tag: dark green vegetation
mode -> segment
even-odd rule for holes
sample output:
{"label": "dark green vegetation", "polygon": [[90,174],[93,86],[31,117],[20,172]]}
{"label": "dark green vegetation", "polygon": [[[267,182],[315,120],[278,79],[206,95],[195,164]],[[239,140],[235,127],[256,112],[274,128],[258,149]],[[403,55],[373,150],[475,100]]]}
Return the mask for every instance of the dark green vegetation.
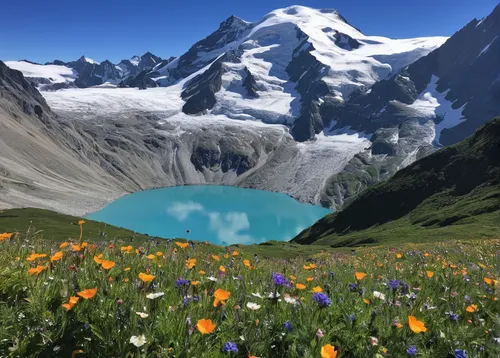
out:
{"label": "dark green vegetation", "polygon": [[336,246],[351,246],[392,242],[500,237],[500,118],[496,118],[479,128],[474,135],[455,145],[443,149],[416,162],[395,174],[392,178],[367,190],[340,212],[328,215],[301,233],[293,241],[297,243],[307,244],[311,243]]}

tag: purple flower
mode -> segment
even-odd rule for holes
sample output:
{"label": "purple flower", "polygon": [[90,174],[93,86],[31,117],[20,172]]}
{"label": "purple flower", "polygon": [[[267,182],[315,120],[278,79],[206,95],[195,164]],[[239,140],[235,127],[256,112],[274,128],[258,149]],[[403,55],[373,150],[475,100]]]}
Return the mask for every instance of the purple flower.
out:
{"label": "purple flower", "polygon": [[455,358],[467,358],[467,354],[465,350],[455,349]]}
{"label": "purple flower", "polygon": [[469,283],[470,279],[468,275],[464,275],[464,279],[467,283],[468,281]]}
{"label": "purple flower", "polygon": [[186,306],[189,304],[189,297],[185,296],[184,295],[183,301],[183,305]]}
{"label": "purple flower", "polygon": [[273,272],[272,274],[272,278],[275,284],[278,285],[283,285],[287,282],[286,281],[282,274]]}
{"label": "purple flower", "polygon": [[459,318],[459,315],[450,311],[448,314],[449,314],[449,319],[452,321],[458,322]]}
{"label": "purple flower", "polygon": [[388,282],[390,288],[394,290],[397,290],[400,284],[400,281],[398,280],[390,280],[389,283]]}
{"label": "purple flower", "polygon": [[415,345],[411,345],[407,350],[408,355],[413,356],[415,356],[417,354],[417,350]]}
{"label": "purple flower", "polygon": [[286,321],[284,324],[286,330],[290,331],[289,332],[293,331],[293,329],[292,325],[290,321]]}
{"label": "purple flower", "polygon": [[408,293],[408,288],[409,290],[408,284],[404,282],[401,282],[401,293],[404,295]]}
{"label": "purple flower", "polygon": [[357,284],[351,283],[349,283],[349,288],[351,292],[353,292],[357,291],[357,286],[358,288]]}
{"label": "purple flower", "polygon": [[178,288],[182,286],[187,286],[189,285],[189,281],[181,278],[182,279],[178,279],[175,284],[175,287]]}
{"label": "purple flower", "polygon": [[313,294],[313,300],[318,303],[319,307],[322,308],[326,307],[331,305],[331,301],[325,294],[320,292],[317,292]]}
{"label": "purple flower", "polygon": [[352,322],[356,320],[355,316],[356,315],[352,314],[349,316],[349,320]]}
{"label": "purple flower", "polygon": [[464,297],[465,302],[469,303],[470,302],[471,302],[470,296],[466,295]]}
{"label": "purple flower", "polygon": [[238,350],[237,345],[233,342],[226,342],[221,350],[226,353],[234,352],[238,352]]}

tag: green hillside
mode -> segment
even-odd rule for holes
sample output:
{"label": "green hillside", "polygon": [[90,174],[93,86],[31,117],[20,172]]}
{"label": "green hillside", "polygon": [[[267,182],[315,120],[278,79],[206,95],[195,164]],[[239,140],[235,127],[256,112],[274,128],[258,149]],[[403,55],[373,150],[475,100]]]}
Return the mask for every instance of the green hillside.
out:
{"label": "green hillside", "polygon": [[389,242],[500,237],[500,118],[496,118],[479,128],[474,135],[455,145],[440,150],[435,153],[416,162],[396,174],[390,179],[367,190],[342,211],[328,215],[299,234],[293,241],[302,244],[319,244],[337,246],[351,246]]}

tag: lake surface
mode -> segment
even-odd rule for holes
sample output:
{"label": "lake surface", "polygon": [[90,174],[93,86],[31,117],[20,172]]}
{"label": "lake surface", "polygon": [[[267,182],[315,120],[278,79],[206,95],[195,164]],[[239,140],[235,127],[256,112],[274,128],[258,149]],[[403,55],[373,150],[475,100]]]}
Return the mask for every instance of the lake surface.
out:
{"label": "lake surface", "polygon": [[284,194],[225,186],[200,185],[172,187],[139,192],[122,197],[111,203],[99,211],[88,215],[88,219],[100,221],[150,235],[168,238],[181,237],[223,245],[258,243],[271,240],[287,241],[331,211],[322,207],[301,203]]}

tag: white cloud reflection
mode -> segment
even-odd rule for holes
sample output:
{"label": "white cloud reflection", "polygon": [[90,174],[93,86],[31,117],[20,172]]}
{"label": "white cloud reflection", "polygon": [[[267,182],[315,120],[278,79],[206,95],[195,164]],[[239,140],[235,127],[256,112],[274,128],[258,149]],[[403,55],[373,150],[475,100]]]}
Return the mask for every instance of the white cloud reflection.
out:
{"label": "white cloud reflection", "polygon": [[186,202],[176,202],[172,203],[170,207],[167,210],[168,214],[174,217],[180,221],[186,220],[192,213],[197,212],[204,212],[204,207],[199,203],[191,201]]}

